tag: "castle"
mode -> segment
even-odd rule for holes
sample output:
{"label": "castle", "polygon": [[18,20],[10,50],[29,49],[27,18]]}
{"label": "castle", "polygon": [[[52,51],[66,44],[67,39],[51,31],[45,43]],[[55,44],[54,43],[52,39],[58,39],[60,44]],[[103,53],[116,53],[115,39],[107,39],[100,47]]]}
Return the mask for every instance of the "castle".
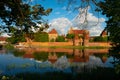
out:
{"label": "castle", "polygon": [[[73,38],[75,46],[81,45],[80,46],[86,45],[87,46],[88,41],[89,43],[89,31],[86,30],[82,30],[74,29],[71,27],[67,34],[74,34],[74,40]],[[48,33],[49,37],[49,41],[54,40],[55,42],[55,40],[58,36],[58,34],[56,30],[54,29],[53,29]],[[68,41],[70,41],[69,39]]]}

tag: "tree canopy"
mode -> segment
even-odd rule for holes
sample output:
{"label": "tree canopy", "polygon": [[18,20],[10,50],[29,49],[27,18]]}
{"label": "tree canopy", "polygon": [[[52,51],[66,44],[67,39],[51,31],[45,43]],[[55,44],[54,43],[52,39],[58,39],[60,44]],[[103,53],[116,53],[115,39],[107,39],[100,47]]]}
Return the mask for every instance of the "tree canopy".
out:
{"label": "tree canopy", "polygon": [[113,43],[115,47],[120,47],[120,12],[119,14],[120,10],[120,4],[119,0],[106,0],[99,2],[99,5],[102,12],[102,14],[106,15],[108,18],[107,22],[106,20],[107,26],[106,28],[110,34],[110,39]]}
{"label": "tree canopy", "polygon": [[47,16],[52,10],[53,9],[49,8],[45,10],[44,7],[43,8],[40,4],[32,5],[31,5],[28,3],[24,1],[29,1],[27,0],[0,0],[0,15],[1,23],[0,27],[1,31],[4,29],[6,30],[7,28],[7,31],[11,31],[11,28],[16,28],[18,31],[18,29],[22,31],[22,32],[26,32],[26,33],[30,32],[31,28],[31,26],[34,26],[34,28],[38,28],[37,24],[43,24],[45,25],[41,27],[43,27],[42,29],[43,31],[43,28],[48,28],[49,26],[48,27],[47,22],[45,22],[42,18],[42,16]]}

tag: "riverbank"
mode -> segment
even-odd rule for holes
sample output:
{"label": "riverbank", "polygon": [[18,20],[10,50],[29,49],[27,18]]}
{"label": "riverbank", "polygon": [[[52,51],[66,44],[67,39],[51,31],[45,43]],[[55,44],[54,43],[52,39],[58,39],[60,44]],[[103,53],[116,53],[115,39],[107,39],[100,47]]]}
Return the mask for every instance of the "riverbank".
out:
{"label": "riverbank", "polygon": [[16,49],[17,48],[29,48],[27,47],[36,48],[68,48],[72,49],[70,48],[75,49],[97,49],[110,48],[111,47],[110,43],[88,43],[88,46],[84,46],[76,45],[74,47],[72,42],[28,42],[30,43],[26,42],[22,42],[17,45],[14,45]]}

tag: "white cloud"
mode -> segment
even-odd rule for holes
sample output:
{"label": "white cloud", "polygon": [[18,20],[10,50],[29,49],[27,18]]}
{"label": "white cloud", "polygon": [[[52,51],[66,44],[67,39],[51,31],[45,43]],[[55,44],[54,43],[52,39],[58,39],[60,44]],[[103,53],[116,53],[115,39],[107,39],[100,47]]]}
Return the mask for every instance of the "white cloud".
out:
{"label": "white cloud", "polygon": [[[103,29],[102,25],[105,20],[104,18],[99,18],[93,15],[93,14],[89,12],[88,11],[86,16],[85,13],[78,14],[73,20],[73,25],[78,28],[81,29],[86,29],[90,31],[90,36],[99,36]],[[88,22],[84,22],[86,17],[87,21]],[[85,12],[85,11],[84,10],[84,12]]]}
{"label": "white cloud", "polygon": [[66,34],[67,30],[68,32],[69,27],[73,26],[72,25],[71,21],[68,21],[70,20],[64,17],[60,17],[62,18],[53,19],[50,23],[50,27],[49,30],[53,29],[54,27],[56,29],[59,34]]}
{"label": "white cloud", "polygon": [[[54,28],[58,31],[59,34],[66,34],[70,27],[73,26],[74,26],[74,29],[86,29],[90,31],[90,36],[99,36],[103,29],[103,26],[102,26],[105,20],[104,18],[99,18],[94,15],[95,14],[88,12],[90,11],[87,12],[87,17],[86,17],[88,22],[87,23],[83,22],[85,21],[85,17],[86,15],[84,14],[87,10],[84,11],[85,10],[81,9],[82,11],[83,12],[81,12],[71,21],[67,18],[63,17],[54,19],[50,22],[51,26],[49,29],[50,30]],[[64,16],[69,14],[72,13],[71,11],[66,14]],[[88,9],[89,11],[90,7],[88,7]],[[63,9],[65,8],[64,6]],[[80,9],[79,10],[80,12]]]}

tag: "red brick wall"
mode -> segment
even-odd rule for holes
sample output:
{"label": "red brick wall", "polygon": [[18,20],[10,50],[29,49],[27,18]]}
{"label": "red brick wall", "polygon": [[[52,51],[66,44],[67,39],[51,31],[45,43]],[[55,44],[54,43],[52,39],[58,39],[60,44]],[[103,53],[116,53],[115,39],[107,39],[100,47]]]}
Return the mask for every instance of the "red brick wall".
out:
{"label": "red brick wall", "polygon": [[89,41],[88,46],[100,46],[107,47],[111,47],[110,42],[90,42]]}
{"label": "red brick wall", "polygon": [[[29,42],[31,43],[27,42],[22,42],[21,44],[25,46],[30,46],[34,47],[35,45],[35,47],[46,46],[72,46],[74,44],[71,42]],[[110,47],[111,46],[110,43],[104,42],[89,42],[86,44],[89,48],[89,46],[97,46]]]}
{"label": "red brick wall", "polygon": [[74,44],[71,42],[29,42],[31,43],[27,42],[22,42],[21,44],[25,45],[26,46],[34,46],[32,47],[36,46],[34,47],[45,46],[72,46]]}

